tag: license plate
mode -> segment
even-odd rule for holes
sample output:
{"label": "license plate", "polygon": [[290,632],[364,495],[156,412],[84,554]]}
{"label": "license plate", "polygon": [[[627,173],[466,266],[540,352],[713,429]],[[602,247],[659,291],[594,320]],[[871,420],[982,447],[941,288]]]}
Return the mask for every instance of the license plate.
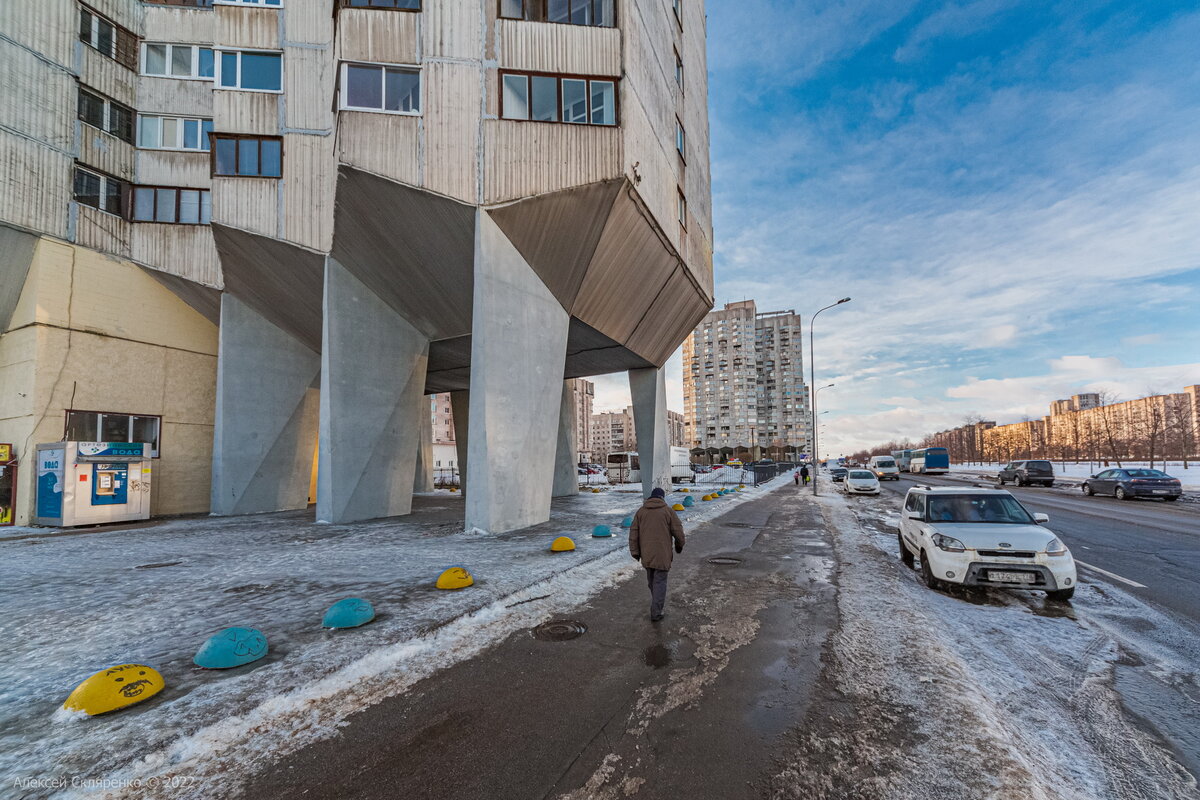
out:
{"label": "license plate", "polygon": [[1152,490],[1154,494],[1165,494],[1169,493],[1169,490],[1159,489],[1154,489],[1156,490]]}
{"label": "license plate", "polygon": [[1035,577],[1033,574],[1024,572],[1014,572],[994,571],[989,571],[989,580],[998,582],[1015,583],[1026,583],[1031,584],[1035,582]]}

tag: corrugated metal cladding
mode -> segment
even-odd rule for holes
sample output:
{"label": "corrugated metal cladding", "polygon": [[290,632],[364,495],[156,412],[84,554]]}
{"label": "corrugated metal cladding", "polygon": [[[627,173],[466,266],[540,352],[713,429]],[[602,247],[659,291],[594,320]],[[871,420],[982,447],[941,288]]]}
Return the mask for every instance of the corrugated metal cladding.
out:
{"label": "corrugated metal cladding", "polygon": [[638,164],[637,172],[644,178],[638,186],[639,195],[659,222],[672,244],[678,248],[681,244],[677,210],[681,163],[674,145],[674,121],[671,122],[669,137],[645,115],[641,99],[631,85],[626,85],[623,92],[622,123],[625,134],[625,162],[629,165]]}
{"label": "corrugated metal cladding", "polygon": [[432,62],[424,66],[424,118],[425,122],[424,173],[425,186],[433,191],[471,203],[477,201],[477,181],[478,123],[481,104],[480,67],[472,65]]}
{"label": "corrugated metal cladding", "polygon": [[318,250],[329,250],[332,244],[334,208],[331,200],[335,195],[337,179],[336,165],[333,159],[334,136],[289,134],[285,136],[284,149],[286,156],[285,179],[283,184],[284,212],[282,238]]}
{"label": "corrugated metal cladding", "polygon": [[212,81],[188,80],[154,77],[142,77],[138,79],[137,109],[140,113],[151,114],[169,114],[198,117],[213,117],[214,95]]}
{"label": "corrugated metal cladding", "polygon": [[286,0],[286,9],[284,37],[286,42],[317,44],[331,43],[333,39],[334,24],[331,9],[331,0]]}
{"label": "corrugated metal cladding", "polygon": [[419,153],[420,129],[422,122],[421,117],[342,111],[340,116],[337,134],[338,158],[342,162],[396,181],[413,185],[421,185],[421,171]]}
{"label": "corrugated metal cladding", "polygon": [[134,91],[137,83],[136,74],[91,48],[81,45],[83,56],[80,78],[80,82],[119,102],[132,107],[136,107]]}
{"label": "corrugated metal cladding", "polygon": [[254,92],[223,90],[213,90],[214,123],[217,130],[229,133],[246,133],[268,135],[279,135],[279,103],[283,95]]}
{"label": "corrugated metal cladding", "polygon": [[286,96],[285,104],[286,124],[289,128],[308,130],[331,130],[334,124],[333,95],[336,68],[330,51],[320,49],[288,47],[285,51],[285,67],[284,72]]}
{"label": "corrugated metal cladding", "polygon": [[115,176],[129,181],[133,178],[134,159],[134,150],[133,146],[105,132],[86,124],[80,123],[79,161]]}
{"label": "corrugated metal cladding", "polygon": [[71,149],[73,122],[76,115],[77,86],[74,77],[66,71],[50,66],[22,48],[0,41],[0,118],[7,127],[62,149]]}
{"label": "corrugated metal cladding", "polygon": [[148,185],[192,187],[203,188],[210,185],[210,157],[208,152],[201,153],[159,150],[138,149],[136,153],[136,176],[139,183]]}
{"label": "corrugated metal cladding", "polygon": [[23,45],[44,55],[51,60],[69,68],[73,62],[75,36],[63,36],[62,31],[76,31],[78,24],[78,6],[75,0],[3,0],[0,4],[0,30],[6,36]]}
{"label": "corrugated metal cladding", "polygon": [[[212,221],[230,227],[270,237],[276,236],[278,227],[278,181],[273,179],[249,178],[212,178]],[[285,151],[285,168],[290,155]]]}
{"label": "corrugated metal cladding", "polygon": [[147,4],[145,7],[143,36],[145,41],[156,42],[179,42],[211,45],[216,39],[216,16],[211,9],[166,6]]}
{"label": "corrugated metal cladding", "polygon": [[137,0],[86,0],[89,5],[118,24],[136,32],[140,30],[142,17],[142,3]]}
{"label": "corrugated metal cladding", "polygon": [[0,132],[0,218],[19,226],[65,238],[67,230],[67,213],[73,185],[73,158],[24,138],[5,132]]}
{"label": "corrugated metal cladding", "polygon": [[423,57],[431,58],[479,59],[481,42],[481,2],[486,3],[494,15],[495,3],[491,0],[441,0],[437,2],[426,2],[421,15]]}
{"label": "corrugated metal cladding", "polygon": [[619,177],[623,174],[622,155],[622,132],[620,128],[498,120],[490,120],[485,123],[485,203],[493,204]]}
{"label": "corrugated metal cladding", "polygon": [[219,46],[228,47],[276,50],[280,49],[279,29],[281,10],[246,6],[216,5],[210,13],[216,14],[216,42]]}
{"label": "corrugated metal cladding", "polygon": [[145,223],[133,224],[131,258],[135,261],[153,266],[163,271],[207,285],[217,287],[221,286],[221,271],[211,227],[196,225],[176,225]]}
{"label": "corrugated metal cladding", "polygon": [[602,28],[574,25],[536,24],[499,20],[496,25],[501,48],[497,56],[501,68],[546,72],[619,77],[622,73],[621,56],[621,31],[615,28]]}
{"label": "corrugated metal cladding", "polygon": [[126,257],[130,256],[131,223],[118,216],[87,206],[79,205],[76,232],[76,243],[82,246]]}
{"label": "corrugated metal cladding", "polygon": [[422,14],[396,11],[345,8],[340,10],[338,21],[338,58],[342,60],[405,64],[415,64],[418,60],[418,40]]}

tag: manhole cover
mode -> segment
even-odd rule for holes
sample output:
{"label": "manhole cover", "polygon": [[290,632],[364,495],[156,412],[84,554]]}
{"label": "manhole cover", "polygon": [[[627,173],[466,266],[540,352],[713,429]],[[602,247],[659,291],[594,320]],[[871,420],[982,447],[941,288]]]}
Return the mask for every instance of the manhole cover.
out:
{"label": "manhole cover", "polygon": [[708,559],[708,563],[716,565],[736,565],[741,563],[741,559],[730,557],[716,557]]}
{"label": "manhole cover", "polygon": [[532,633],[535,638],[546,641],[567,641],[583,635],[587,630],[586,625],[578,621],[562,620],[554,620],[542,624],[533,629]]}
{"label": "manhole cover", "polygon": [[154,563],[150,564],[138,565],[134,568],[139,569],[154,569],[175,566],[183,563],[179,561],[174,562]]}
{"label": "manhole cover", "polygon": [[748,523],[740,522],[728,522],[723,524],[727,527],[736,528],[740,528],[749,529],[758,527]]}

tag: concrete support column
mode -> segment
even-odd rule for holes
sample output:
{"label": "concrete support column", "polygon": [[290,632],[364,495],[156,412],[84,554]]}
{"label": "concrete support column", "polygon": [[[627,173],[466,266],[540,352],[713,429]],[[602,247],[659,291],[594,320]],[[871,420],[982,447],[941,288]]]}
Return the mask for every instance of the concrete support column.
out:
{"label": "concrete support column", "polygon": [[558,427],[558,433],[554,474],[553,497],[575,496],[579,493],[578,456],[574,431],[574,422],[577,412],[574,390],[570,381],[565,381],[563,385]]}
{"label": "concrete support column", "polygon": [[429,396],[423,396],[422,401],[423,416],[419,433],[420,437],[418,447],[413,491],[418,493],[431,492],[435,487],[433,448],[432,411]]}
{"label": "concrete support column", "polygon": [[670,452],[667,421],[665,370],[661,368],[629,370],[629,377],[633,408],[635,429],[644,497],[648,498],[654,488],[659,487],[669,492],[671,488],[671,473]]}
{"label": "concrete support column", "polygon": [[477,212],[472,330],[469,448],[467,466],[466,526],[497,533],[526,527],[549,520],[569,320],[567,312],[485,211]]}
{"label": "concrete support column", "polygon": [[221,516],[306,508],[310,485],[314,445],[317,437],[321,357],[228,292],[222,296],[212,472],[211,513]]}
{"label": "concrete support column", "polygon": [[451,408],[455,439],[458,471],[461,491],[466,491],[467,463],[469,446],[468,431],[469,427],[470,391],[450,392]]}
{"label": "concrete support column", "polygon": [[423,417],[430,415],[424,392],[429,340],[333,258],[327,258],[325,276],[317,520],[338,523],[408,514],[411,508],[416,467],[414,455],[420,444]]}

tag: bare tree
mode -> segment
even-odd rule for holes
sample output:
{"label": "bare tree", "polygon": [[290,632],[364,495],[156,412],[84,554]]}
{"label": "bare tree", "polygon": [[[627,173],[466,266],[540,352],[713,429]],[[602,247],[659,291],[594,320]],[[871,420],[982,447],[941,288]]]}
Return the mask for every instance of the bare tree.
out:
{"label": "bare tree", "polygon": [[1115,406],[1118,401],[1117,395],[1110,391],[1104,390],[1097,393],[1099,398],[1099,407],[1098,412],[1100,427],[1099,433],[1100,443],[1107,451],[1108,457],[1116,461],[1118,468],[1122,467],[1122,457],[1125,446],[1122,435],[1123,431],[1119,417],[1120,412]]}
{"label": "bare tree", "polygon": [[1154,469],[1156,460],[1165,430],[1165,417],[1163,403],[1155,402],[1156,396],[1152,395],[1143,401],[1136,415],[1133,428],[1136,443],[1148,458],[1150,468]]}
{"label": "bare tree", "polygon": [[1189,396],[1185,394],[1172,394],[1167,396],[1167,428],[1173,440],[1184,469],[1189,469],[1189,457],[1193,454],[1196,443],[1197,434]]}

